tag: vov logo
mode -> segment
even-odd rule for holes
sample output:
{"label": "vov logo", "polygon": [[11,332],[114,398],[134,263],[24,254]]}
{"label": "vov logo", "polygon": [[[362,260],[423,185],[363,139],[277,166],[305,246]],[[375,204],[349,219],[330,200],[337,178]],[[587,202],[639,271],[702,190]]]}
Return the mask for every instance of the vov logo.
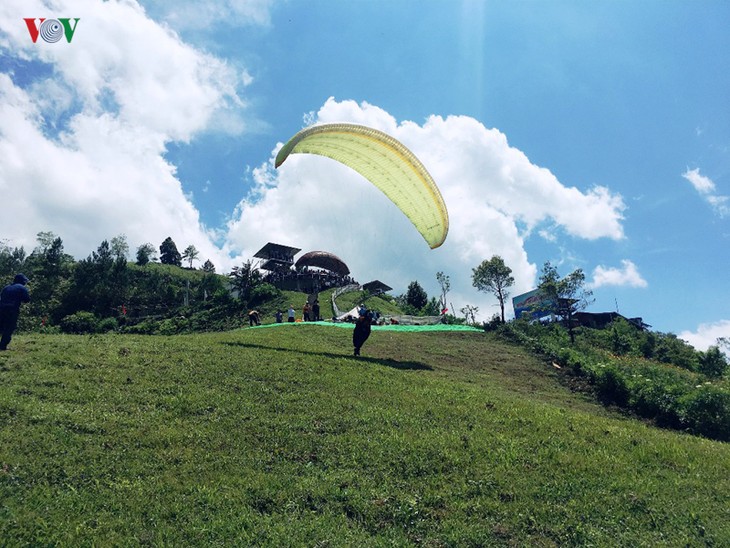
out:
{"label": "vov logo", "polygon": [[73,26],[71,23],[72,18],[53,18],[49,19],[43,18],[23,18],[26,24],[33,44],[37,42],[39,35],[46,43],[53,43],[58,42],[64,35],[68,43],[72,41],[78,22],[81,18],[73,18]]}

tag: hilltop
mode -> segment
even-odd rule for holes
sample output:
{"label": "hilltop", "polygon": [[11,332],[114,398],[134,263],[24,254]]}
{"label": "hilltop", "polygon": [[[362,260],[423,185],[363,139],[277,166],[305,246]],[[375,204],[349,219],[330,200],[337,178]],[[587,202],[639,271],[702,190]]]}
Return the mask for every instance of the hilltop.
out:
{"label": "hilltop", "polygon": [[350,330],[299,324],[213,333],[169,336],[24,334],[17,337],[14,351],[0,356],[0,496],[3,500],[0,535],[9,544],[101,544],[311,546],[317,545],[548,546],[727,545],[730,541],[730,450],[728,444],[657,428],[601,406],[562,383],[560,371],[489,332],[410,333],[374,331],[361,360],[351,357]]}

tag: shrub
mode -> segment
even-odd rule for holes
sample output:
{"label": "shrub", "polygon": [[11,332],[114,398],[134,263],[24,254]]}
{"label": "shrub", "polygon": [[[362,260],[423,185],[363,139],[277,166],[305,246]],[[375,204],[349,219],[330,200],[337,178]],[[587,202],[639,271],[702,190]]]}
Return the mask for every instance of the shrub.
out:
{"label": "shrub", "polygon": [[701,352],[699,358],[699,368],[700,372],[710,377],[718,378],[723,376],[728,369],[728,363],[724,355],[717,346],[712,346],[705,352]]}
{"label": "shrub", "polygon": [[249,306],[254,306],[275,298],[281,295],[281,291],[270,283],[262,283],[252,289],[249,304]]}
{"label": "shrub", "polygon": [[154,320],[146,319],[136,324],[130,325],[125,326],[124,331],[125,333],[136,334],[141,334],[148,335],[156,333],[157,328],[157,324]]}
{"label": "shrub", "polygon": [[685,396],[682,401],[683,407],[683,423],[694,433],[718,440],[730,441],[730,393],[707,384],[694,392]]}
{"label": "shrub", "polygon": [[596,373],[595,382],[599,396],[604,403],[613,403],[620,406],[626,406],[629,400],[630,390],[624,374],[619,367],[611,364],[607,365],[604,364]]}
{"label": "shrub", "polygon": [[63,333],[80,334],[94,333],[97,331],[98,319],[92,312],[80,311],[65,317],[60,321],[60,326]]}
{"label": "shrub", "polygon": [[107,317],[109,318],[105,318],[98,322],[96,329],[98,333],[106,333],[111,331],[115,331],[118,327],[117,319],[112,317]]}

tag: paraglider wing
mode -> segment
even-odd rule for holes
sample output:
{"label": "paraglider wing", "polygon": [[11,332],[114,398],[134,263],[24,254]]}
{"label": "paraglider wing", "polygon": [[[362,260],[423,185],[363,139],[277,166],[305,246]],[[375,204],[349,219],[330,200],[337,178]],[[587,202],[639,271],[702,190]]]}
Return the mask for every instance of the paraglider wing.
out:
{"label": "paraglider wing", "polygon": [[277,155],[275,163],[277,169],[291,153],[305,153],[321,155],[337,161],[355,170],[380,189],[412,222],[432,249],[440,246],[445,240],[448,230],[448,213],[439,189],[428,172],[415,155],[396,139],[378,130],[355,124],[338,123],[313,126],[299,132],[286,143]]}
{"label": "paraglider wing", "polygon": [[347,276],[350,272],[346,264],[338,257],[332,253],[321,251],[313,251],[305,254],[297,260],[296,265],[297,268],[305,266],[309,266],[321,268],[334,272],[342,276]]}

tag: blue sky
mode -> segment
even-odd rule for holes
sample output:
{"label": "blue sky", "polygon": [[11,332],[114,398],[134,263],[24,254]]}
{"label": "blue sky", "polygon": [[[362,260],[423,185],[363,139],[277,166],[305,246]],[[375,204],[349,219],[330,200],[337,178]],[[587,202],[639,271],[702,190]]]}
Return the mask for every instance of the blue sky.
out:
{"label": "blue sky", "polygon": [[[0,239],[32,249],[36,232],[49,229],[63,238],[67,251],[83,258],[104,239],[125,233],[132,248],[172,236],[180,248],[192,243],[222,271],[249,257],[269,239],[308,250],[327,249],[339,254],[362,283],[378,277],[400,292],[414,279],[435,296],[437,270],[450,275],[454,308],[478,304],[483,319],[497,312],[494,300],[470,287],[470,269],[493,254],[501,254],[516,273],[515,294],[533,288],[544,261],[552,261],[563,275],[582,267],[594,292],[593,312],[619,309],[626,316],[641,316],[657,330],[678,333],[701,348],[730,333],[730,296],[726,281],[730,258],[730,56],[730,4],[718,1],[517,2],[376,0],[343,2],[334,0],[129,2],[9,0],[0,9],[0,192],[18,202],[11,215],[0,216]],[[444,247],[432,252],[373,188],[331,161],[299,156],[275,171],[270,162],[281,144],[307,124],[334,121],[361,122],[392,133],[418,155],[439,184],[448,205],[452,227]],[[81,17],[71,43],[31,42],[24,17]]]}

